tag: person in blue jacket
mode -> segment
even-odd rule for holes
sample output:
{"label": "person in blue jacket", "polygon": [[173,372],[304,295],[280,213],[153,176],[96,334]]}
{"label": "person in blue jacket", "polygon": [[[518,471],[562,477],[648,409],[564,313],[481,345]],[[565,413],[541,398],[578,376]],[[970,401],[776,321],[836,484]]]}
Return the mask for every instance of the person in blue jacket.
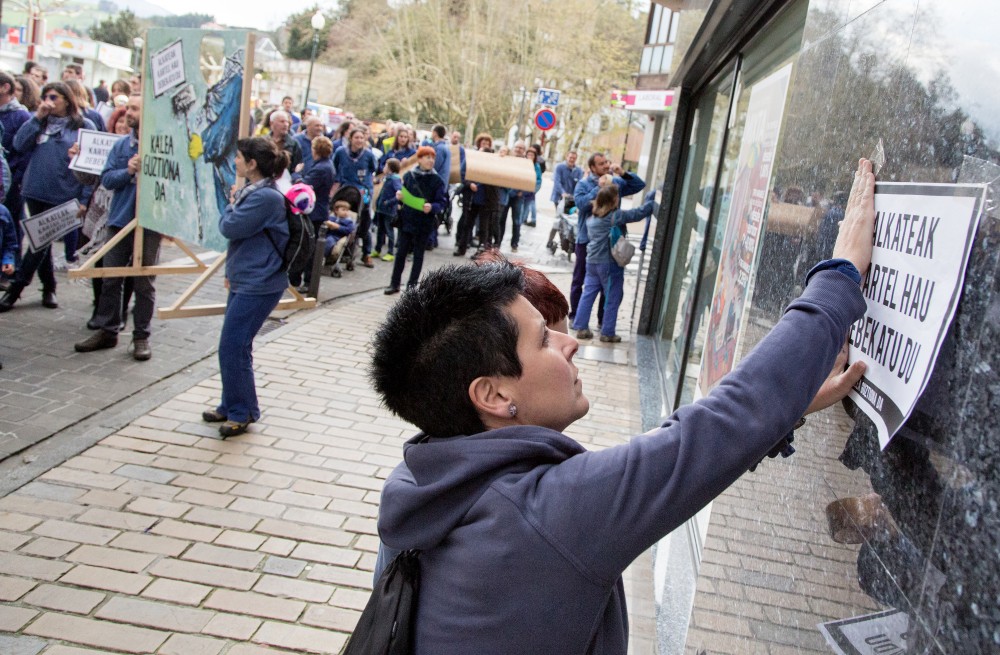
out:
{"label": "person in blue jacket", "polygon": [[369,269],[373,267],[370,255],[372,249],[370,205],[374,188],[373,178],[377,171],[377,161],[374,154],[368,147],[366,129],[362,127],[354,127],[347,133],[347,144],[334,152],[333,165],[336,175],[336,188],[346,185],[356,187],[362,194],[363,204],[358,213],[358,229],[362,244],[361,264]]}
{"label": "person in blue jacket", "polygon": [[[444,210],[445,204],[449,202],[446,184],[434,169],[435,151],[433,147],[421,146],[416,153],[418,164],[417,168],[406,173],[402,182],[403,189],[397,193],[397,200],[401,201],[400,216],[400,227],[397,242],[397,249],[390,284],[384,291],[387,296],[399,292],[407,255],[413,252],[413,264],[409,276],[408,289],[413,288],[418,284],[424,257],[425,246],[430,232],[437,229],[435,216]],[[419,208],[409,205],[407,199],[414,203],[424,201]]]}
{"label": "person in blue jacket", "polygon": [[[588,160],[589,175],[580,180],[573,191],[578,216],[577,239],[574,253],[576,257],[571,284],[570,301],[571,310],[569,315],[571,319],[575,316],[583,289],[586,272],[588,232],[587,221],[591,212],[591,204],[599,191],[599,180],[610,172],[622,198],[640,192],[645,186],[645,182],[638,176],[625,171],[618,165],[613,166],[603,153],[593,153]],[[602,323],[605,300],[602,293],[602,298],[599,304],[598,323]]]}
{"label": "person in blue jacket", "polygon": [[319,117],[311,116],[304,121],[304,128],[293,137],[300,147],[302,155],[302,167],[292,175],[293,181],[303,181],[313,164],[314,160],[312,152],[312,143],[314,139],[320,136],[324,136],[324,123]]}
{"label": "person in blue jacket", "polygon": [[[93,191],[91,186],[80,183],[69,169],[69,148],[76,142],[79,129],[96,129],[95,125],[81,115],[73,95],[63,82],[50,82],[43,87],[41,103],[35,115],[21,126],[14,138],[14,146],[17,151],[30,154],[31,158],[24,176],[22,194],[30,214],[34,215],[73,200],[79,201],[81,217]],[[51,243],[36,251],[25,254],[14,278],[0,302],[0,312],[10,311],[37,271],[42,284],[42,305],[47,308],[57,308],[56,283],[51,256]]]}
{"label": "person in blue jacket", "polygon": [[600,341],[615,343],[622,341],[616,333],[616,325],[618,310],[623,297],[624,269],[610,255],[616,240],[613,228],[620,228],[628,223],[640,221],[655,213],[654,191],[647,194],[644,204],[635,209],[623,210],[619,208],[618,186],[611,182],[610,176],[606,176],[605,186],[601,188],[592,204],[592,212],[587,221],[588,233],[586,274],[583,292],[572,326],[578,339],[590,339],[594,336],[588,325],[593,305],[599,293],[603,290],[606,301],[601,329]]}
{"label": "person in blue jacket", "polygon": [[[320,227],[330,218],[330,195],[334,184],[335,176],[331,161],[332,143],[320,130],[319,135],[314,137],[308,144],[310,166],[302,178],[302,182],[312,187],[315,194],[315,202],[313,211],[309,214],[309,218],[313,225],[315,234],[319,234]],[[312,266],[306,266],[304,274],[290,276],[290,284],[299,287],[299,292],[307,292],[311,282]],[[320,122],[318,118],[311,117],[306,120],[306,131],[315,130],[315,123]]]}
{"label": "person in blue jacket", "polygon": [[590,410],[584,381],[573,359],[580,345],[572,336],[548,329],[544,316],[525,299],[523,273],[509,262],[444,268],[432,273],[394,305],[373,338],[372,385],[386,407],[421,431],[403,446],[403,459],[383,484],[377,524],[380,544],[374,573],[377,579],[396,552],[419,549],[420,587],[414,627],[415,655],[454,655],[470,653],[586,653],[590,655],[624,655],[629,645],[628,611],[622,574],[632,561],[703,508],[789,436],[802,416],[840,401],[865,371],[859,361],[844,371],[836,364],[851,325],[866,313],[860,280],[870,265],[874,230],[874,180],[869,163],[862,159],[849,205],[832,256],[811,269],[803,295],[791,303],[776,327],[704,398],[680,408],[659,427],[614,447],[591,452],[562,432]]}
{"label": "person in blue jacket", "polygon": [[[7,276],[13,275],[15,270],[15,257],[19,243],[15,226],[12,218],[6,207],[0,204],[0,272]],[[2,369],[2,362],[0,362],[0,369]]]}
{"label": "person in blue jacket", "polygon": [[288,278],[283,265],[283,253],[289,236],[284,197],[274,184],[290,163],[290,157],[267,136],[239,139],[235,163],[236,175],[246,180],[246,185],[232,193],[231,200],[219,220],[219,232],[229,240],[226,263],[226,276],[229,292],[218,352],[222,384],[221,401],[215,409],[204,411],[202,417],[206,422],[221,422],[219,432],[224,437],[242,434],[260,415],[253,373],[252,342],[267,317],[276,306],[288,285]]}
{"label": "person in blue jacket", "polygon": [[401,168],[405,167],[416,153],[416,147],[413,143],[413,134],[411,130],[401,125],[398,129],[391,149],[386,151],[380,159],[378,165],[380,171],[384,171],[386,162],[393,157],[398,160]]}
{"label": "person in blue jacket", "polygon": [[[394,262],[395,240],[395,229],[393,225],[397,218],[398,210],[398,201],[395,195],[402,189],[402,183],[400,175],[400,161],[395,158],[390,158],[385,161],[383,168],[383,184],[376,203],[375,222],[377,231],[374,252],[374,256],[388,262]],[[386,255],[380,255],[384,243],[387,247]]]}
{"label": "person in blue jacket", "polygon": [[[113,238],[136,217],[137,176],[140,170],[139,141],[142,100],[140,95],[132,95],[128,101],[125,116],[132,133],[115,143],[110,152],[101,176],[101,184],[114,193],[108,211],[107,226],[109,240]],[[92,336],[74,345],[76,352],[87,352],[116,347],[123,320],[123,307],[124,277],[108,277],[103,279],[98,304],[91,322],[98,328]],[[152,356],[149,340],[151,323],[155,307],[155,276],[133,276],[131,280],[135,302],[133,312],[132,355],[136,361],[148,361]],[[127,267],[134,259],[134,233],[121,240],[104,255],[102,266],[110,268]],[[147,228],[143,233],[141,260],[143,266],[154,266],[159,260],[161,234]]]}
{"label": "person in blue jacket", "polygon": [[[29,162],[29,156],[16,150],[13,144],[16,134],[21,126],[32,118],[31,112],[17,100],[15,88],[18,83],[12,76],[0,70],[0,145],[3,149],[13,177],[6,185],[6,195],[2,203],[10,212],[17,235],[21,236],[20,224],[23,213],[23,203],[21,195],[22,181]],[[19,263],[21,258],[20,239],[18,237],[15,260]]]}

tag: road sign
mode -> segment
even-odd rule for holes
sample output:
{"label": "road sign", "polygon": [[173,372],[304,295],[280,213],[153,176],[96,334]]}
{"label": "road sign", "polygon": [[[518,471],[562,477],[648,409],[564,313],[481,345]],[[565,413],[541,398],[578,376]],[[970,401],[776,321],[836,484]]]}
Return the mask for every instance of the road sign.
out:
{"label": "road sign", "polygon": [[539,88],[537,95],[536,104],[553,107],[558,106],[561,91],[553,89]]}
{"label": "road sign", "polygon": [[556,114],[550,109],[544,108],[535,113],[534,119],[534,123],[537,128],[543,131],[551,130],[555,126],[556,120]]}

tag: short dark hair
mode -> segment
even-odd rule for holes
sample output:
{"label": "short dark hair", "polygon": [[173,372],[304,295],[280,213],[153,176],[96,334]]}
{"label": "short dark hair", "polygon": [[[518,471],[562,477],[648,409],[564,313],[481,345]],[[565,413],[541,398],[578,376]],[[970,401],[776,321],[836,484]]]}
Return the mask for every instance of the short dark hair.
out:
{"label": "short dark hair", "polygon": [[4,71],[0,71],[0,87],[7,85],[11,86],[8,93],[13,95],[15,90],[15,80],[11,75]]}
{"label": "short dark hair", "polygon": [[266,178],[277,178],[286,170],[291,160],[287,152],[278,148],[270,138],[262,137],[250,137],[237,140],[237,148],[245,160],[252,160],[256,162],[258,171]]}
{"label": "short dark hair", "polygon": [[390,158],[386,161],[386,165],[391,173],[400,173],[400,161],[395,158]]}
{"label": "short dark hair", "polygon": [[523,262],[515,260],[507,260],[498,249],[492,248],[477,255],[474,261],[479,265],[498,262],[507,261],[520,268],[523,272],[525,280],[523,294],[530,303],[540,312],[548,325],[556,324],[568,316],[570,306],[565,296],[544,273],[527,266]]}
{"label": "short dark hair", "polygon": [[469,396],[469,384],[478,377],[495,375],[521,377],[522,369],[517,353],[518,327],[507,309],[524,289],[524,275],[518,267],[505,261],[480,265],[447,266],[427,274],[417,287],[404,293],[375,332],[370,376],[375,389],[388,409],[429,435],[441,438],[481,433],[486,429]]}
{"label": "short dark hair", "polygon": [[69,63],[63,68],[73,70],[76,75],[81,76],[83,75],[83,66],[79,64],[75,63]]}
{"label": "short dark hair", "polygon": [[592,169],[598,157],[602,157],[606,158],[606,155],[602,152],[595,152],[589,156],[587,161],[588,169]]}
{"label": "short dark hair", "polygon": [[282,98],[282,103],[286,100],[292,100],[294,99],[290,96],[287,95]]}
{"label": "short dark hair", "polygon": [[432,131],[434,134],[440,138],[444,138],[447,133],[445,126],[441,124],[437,124],[433,126]]}

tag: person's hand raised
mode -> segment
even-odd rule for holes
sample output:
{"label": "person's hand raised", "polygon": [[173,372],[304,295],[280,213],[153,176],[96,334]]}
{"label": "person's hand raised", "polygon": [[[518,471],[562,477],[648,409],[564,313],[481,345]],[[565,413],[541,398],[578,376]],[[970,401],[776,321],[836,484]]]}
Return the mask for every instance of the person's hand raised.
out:
{"label": "person's hand raised", "polygon": [[863,280],[871,261],[873,242],[875,217],[874,202],[874,189],[875,181],[870,160],[860,159],[848,201],[846,206],[844,219],[840,224],[839,233],[831,255],[835,259],[845,259],[851,262],[861,274]]}

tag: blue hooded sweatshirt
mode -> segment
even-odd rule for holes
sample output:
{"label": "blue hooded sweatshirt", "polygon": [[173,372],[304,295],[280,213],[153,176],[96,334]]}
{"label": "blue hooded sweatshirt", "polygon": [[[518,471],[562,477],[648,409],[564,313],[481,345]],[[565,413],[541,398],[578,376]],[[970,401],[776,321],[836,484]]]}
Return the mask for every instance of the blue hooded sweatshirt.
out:
{"label": "blue hooded sweatshirt", "polygon": [[678,409],[661,427],[615,447],[592,453],[564,434],[535,426],[518,426],[440,440],[420,434],[404,446],[404,461],[389,476],[382,491],[378,529],[382,544],[376,576],[396,550],[420,549],[421,580],[414,652],[420,655],[539,653],[626,654],[628,639],[627,607],[621,573],[639,555],[699,511],[768,453],[794,426],[829,373],[850,326],[867,308],[859,284],[837,269],[815,272],[802,296],[791,303],[781,321],[706,398]]}
{"label": "blue hooded sweatshirt", "polygon": [[128,172],[128,163],[131,158],[138,153],[138,139],[134,131],[130,135],[121,139],[112,146],[101,177],[101,184],[106,188],[114,192],[108,211],[107,226],[121,228],[128,224],[136,215],[136,178]]}
{"label": "blue hooded sweatshirt", "polygon": [[[17,151],[30,154],[30,160],[23,180],[22,197],[54,205],[59,205],[76,198],[81,204],[88,204],[94,186],[81,184],[68,167],[70,162],[68,150],[76,142],[78,130],[63,121],[56,121],[51,117],[43,123],[35,116],[22,125],[15,136],[14,146]],[[97,129],[90,120],[84,118],[82,127],[91,130]]]}
{"label": "blue hooded sweatshirt", "polygon": [[[587,221],[592,212],[592,203],[599,190],[599,177],[591,173],[578,182],[573,192],[575,202],[578,212],[578,228],[576,244],[587,244],[589,240]],[[619,189],[620,199],[637,193],[645,187],[645,182],[638,176],[627,172],[621,177],[616,176],[612,179]]]}
{"label": "blue hooded sweatshirt", "polygon": [[266,179],[241,190],[237,200],[228,206],[219,221],[219,230],[229,241],[226,264],[226,275],[232,292],[251,295],[265,295],[284,290],[289,285],[287,273],[282,270],[283,254],[289,236],[284,197],[275,187],[273,180]]}

